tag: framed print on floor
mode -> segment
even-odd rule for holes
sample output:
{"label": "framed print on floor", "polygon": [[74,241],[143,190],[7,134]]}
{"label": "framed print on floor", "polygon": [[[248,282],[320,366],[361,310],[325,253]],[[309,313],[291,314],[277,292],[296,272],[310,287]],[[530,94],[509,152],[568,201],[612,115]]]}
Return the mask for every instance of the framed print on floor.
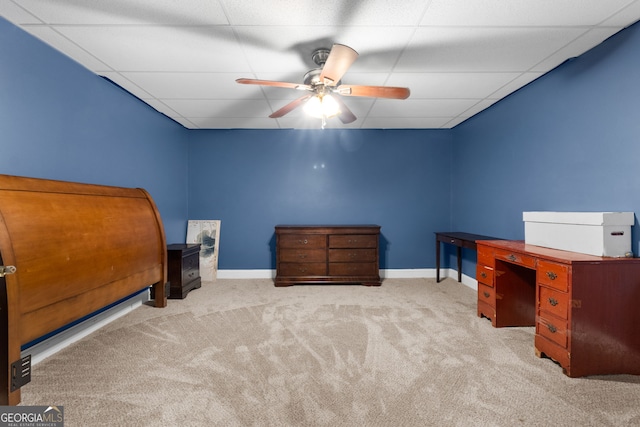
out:
{"label": "framed print on floor", "polygon": [[200,274],[203,281],[212,281],[216,279],[218,266],[218,255],[220,228],[221,220],[188,220],[188,226],[186,243],[198,243],[201,245],[200,252]]}

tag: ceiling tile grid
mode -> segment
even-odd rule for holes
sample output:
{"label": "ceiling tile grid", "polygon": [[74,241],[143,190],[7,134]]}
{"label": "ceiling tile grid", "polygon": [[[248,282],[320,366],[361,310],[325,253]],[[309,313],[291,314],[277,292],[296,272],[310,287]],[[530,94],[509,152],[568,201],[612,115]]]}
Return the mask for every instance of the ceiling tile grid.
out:
{"label": "ceiling tile grid", "polygon": [[640,0],[479,0],[471,2],[464,0],[272,0],[0,0],[0,15],[97,74],[107,78],[153,108],[189,129],[232,129],[321,128],[321,119],[307,117],[301,107],[273,120],[268,116],[303,94],[290,88],[236,84],[235,79],[243,78],[302,83],[306,72],[318,66],[312,60],[313,51],[339,42],[356,50],[360,55],[342,77],[342,84],[408,87],[412,93],[406,100],[345,96],[341,98],[358,119],[346,125],[336,118],[327,119],[326,128],[451,128],[478,113],[571,58],[580,55],[640,19]]}

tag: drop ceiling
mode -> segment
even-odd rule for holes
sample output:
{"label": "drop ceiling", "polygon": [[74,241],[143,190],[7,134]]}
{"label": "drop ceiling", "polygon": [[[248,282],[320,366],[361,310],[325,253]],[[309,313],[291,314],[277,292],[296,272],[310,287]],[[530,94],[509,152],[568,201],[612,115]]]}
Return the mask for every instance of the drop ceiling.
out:
{"label": "drop ceiling", "polygon": [[304,74],[315,66],[310,56],[315,49],[339,43],[353,47],[360,55],[341,80],[345,84],[403,86],[411,89],[411,96],[405,100],[376,99],[360,97],[342,98],[359,119],[345,126],[336,118],[328,120],[327,128],[452,128],[572,57],[576,57],[640,19],[640,0],[335,0],[9,0],[0,0],[0,15],[99,75],[106,77],[158,111],[190,129],[262,128],[320,128],[320,119],[308,118],[300,108],[276,120],[267,116],[301,95],[297,90],[236,84],[237,77],[302,83]]}

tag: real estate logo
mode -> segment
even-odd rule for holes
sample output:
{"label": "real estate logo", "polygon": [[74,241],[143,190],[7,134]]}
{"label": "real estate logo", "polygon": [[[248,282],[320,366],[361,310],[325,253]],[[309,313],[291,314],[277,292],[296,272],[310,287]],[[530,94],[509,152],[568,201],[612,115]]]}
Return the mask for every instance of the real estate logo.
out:
{"label": "real estate logo", "polygon": [[64,413],[63,406],[0,406],[0,427],[63,427],[64,423]]}

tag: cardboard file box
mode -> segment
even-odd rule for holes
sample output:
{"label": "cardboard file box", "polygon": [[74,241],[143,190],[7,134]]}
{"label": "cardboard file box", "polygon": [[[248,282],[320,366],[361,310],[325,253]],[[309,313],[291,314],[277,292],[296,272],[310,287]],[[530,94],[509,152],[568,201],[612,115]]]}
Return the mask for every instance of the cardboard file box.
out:
{"label": "cardboard file box", "polygon": [[634,223],[634,212],[523,212],[523,219],[525,227],[525,243],[535,245],[599,256],[616,257],[632,256],[631,249],[631,227]]}

